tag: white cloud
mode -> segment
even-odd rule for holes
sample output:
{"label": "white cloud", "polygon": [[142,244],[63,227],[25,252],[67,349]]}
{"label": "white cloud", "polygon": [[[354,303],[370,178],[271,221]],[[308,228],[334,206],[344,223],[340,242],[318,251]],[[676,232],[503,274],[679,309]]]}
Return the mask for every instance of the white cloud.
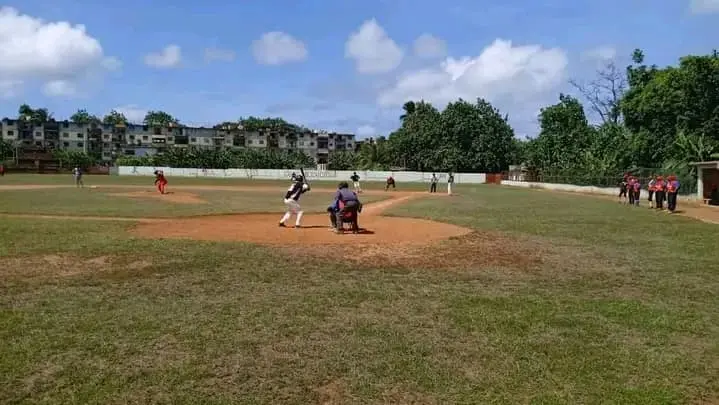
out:
{"label": "white cloud", "polygon": [[610,61],[615,59],[617,55],[617,51],[614,47],[607,45],[603,45],[583,52],[581,56],[582,60],[589,61],[594,61],[605,62]]}
{"label": "white cloud", "polygon": [[48,96],[54,97],[63,96],[73,96],[77,94],[77,89],[73,83],[65,80],[54,80],[46,83],[43,87],[43,93]]}
{"label": "white cloud", "polygon": [[415,55],[421,58],[432,58],[445,56],[446,52],[446,45],[445,41],[430,34],[423,34],[414,41],[413,47]]}
{"label": "white cloud", "polygon": [[266,65],[278,65],[295,62],[300,62],[306,60],[308,56],[308,51],[306,45],[301,41],[284,32],[275,31],[263,34],[259,39],[253,41],[251,48],[255,59],[258,63]]}
{"label": "white cloud", "polygon": [[118,112],[123,114],[128,121],[132,123],[142,123],[149,110],[141,108],[139,106],[133,104],[129,105],[120,106],[113,109]]}
{"label": "white cloud", "polygon": [[557,48],[545,48],[539,45],[514,46],[511,41],[497,39],[483,50],[478,57],[448,58],[438,66],[407,73],[400,77],[393,86],[380,92],[377,101],[382,106],[400,106],[406,101],[423,99],[440,105],[461,98],[471,101],[479,97],[485,98],[489,101],[512,105],[519,108],[551,93],[564,82],[568,59],[564,51]]}
{"label": "white cloud", "polygon": [[144,59],[146,65],[160,69],[165,69],[178,67],[182,59],[181,48],[177,45],[172,44],[167,46],[159,52],[151,53],[147,54]]}
{"label": "white cloud", "polygon": [[356,135],[361,138],[370,137],[371,137],[377,134],[377,130],[373,126],[367,125],[363,125],[356,129]]}
{"label": "white cloud", "polygon": [[55,80],[74,84],[96,76],[107,70],[106,62],[107,58],[99,41],[88,34],[85,26],[64,21],[49,22],[27,15],[19,13],[16,9],[9,7],[0,7],[0,79],[0,96],[6,97],[19,94],[28,83],[47,83],[46,87],[56,87]]}
{"label": "white cloud", "polygon": [[234,61],[236,57],[236,53],[232,50],[217,48],[206,48],[204,54],[204,58],[205,62],[211,62],[215,61],[224,62],[230,62]]}
{"label": "white cloud", "polygon": [[122,63],[118,58],[114,57],[105,57],[102,62],[102,66],[109,71],[116,71],[121,69],[122,67]]}
{"label": "white cloud", "polygon": [[387,34],[383,28],[379,25],[374,18],[363,23],[357,31],[352,33],[347,40],[345,46],[345,57],[354,60],[358,72],[364,74],[376,74],[389,72],[397,68],[403,59],[404,52]]}
{"label": "white cloud", "polygon": [[693,13],[698,14],[702,14],[719,13],[719,0],[691,0],[690,4],[690,8]]}

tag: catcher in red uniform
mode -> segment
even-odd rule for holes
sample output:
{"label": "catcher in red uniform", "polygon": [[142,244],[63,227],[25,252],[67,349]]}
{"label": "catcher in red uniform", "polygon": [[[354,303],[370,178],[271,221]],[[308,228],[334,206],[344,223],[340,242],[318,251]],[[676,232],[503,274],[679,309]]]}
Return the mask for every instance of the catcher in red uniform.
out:
{"label": "catcher in red uniform", "polygon": [[155,182],[154,182],[157,187],[159,192],[162,194],[166,194],[166,184],[167,186],[168,182],[166,179],[162,170],[157,170],[154,172],[155,178]]}

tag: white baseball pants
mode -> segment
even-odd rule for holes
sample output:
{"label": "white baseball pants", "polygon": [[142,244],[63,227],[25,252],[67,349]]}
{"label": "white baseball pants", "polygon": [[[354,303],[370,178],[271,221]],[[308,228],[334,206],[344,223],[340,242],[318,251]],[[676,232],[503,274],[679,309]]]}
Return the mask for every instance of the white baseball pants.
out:
{"label": "white baseball pants", "polygon": [[291,217],[292,213],[296,213],[296,226],[301,226],[301,219],[303,215],[303,211],[301,209],[299,202],[292,199],[285,199],[284,202],[287,207],[286,211],[280,222],[282,225]]}

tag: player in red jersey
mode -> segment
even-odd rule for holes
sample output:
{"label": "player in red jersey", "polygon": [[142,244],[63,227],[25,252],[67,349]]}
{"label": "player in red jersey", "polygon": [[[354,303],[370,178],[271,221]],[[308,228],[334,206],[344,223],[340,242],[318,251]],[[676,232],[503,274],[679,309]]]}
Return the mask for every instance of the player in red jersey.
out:
{"label": "player in red jersey", "polygon": [[157,186],[158,190],[161,194],[166,194],[166,186],[168,182],[162,170],[156,170],[154,173],[156,178],[155,181],[155,185]]}

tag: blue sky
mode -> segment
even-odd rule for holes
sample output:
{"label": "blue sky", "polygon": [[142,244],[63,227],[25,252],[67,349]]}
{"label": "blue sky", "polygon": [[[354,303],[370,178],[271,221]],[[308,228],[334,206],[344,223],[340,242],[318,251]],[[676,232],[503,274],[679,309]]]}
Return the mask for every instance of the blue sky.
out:
{"label": "blue sky", "polygon": [[[425,98],[439,106],[458,97],[486,97],[508,115],[519,136],[535,135],[538,109],[556,100],[559,91],[570,91],[568,79],[586,80],[608,57],[625,66],[634,47],[644,49],[648,63],[673,64],[682,54],[710,52],[719,37],[719,0],[606,0],[602,2],[548,0],[534,3],[513,0],[495,1],[447,1],[404,0],[324,1],[320,0],[243,2],[138,1],[30,0],[8,5],[17,11],[0,11],[0,116],[14,116],[20,103],[48,107],[58,117],[66,117],[80,107],[100,115],[116,107],[136,118],[149,109],[168,111],[187,124],[209,124],[250,115],[277,116],[314,128],[357,132],[364,136],[386,134],[397,128],[400,103],[409,98]],[[147,54],[160,53],[170,45],[171,51],[148,60]]]}

